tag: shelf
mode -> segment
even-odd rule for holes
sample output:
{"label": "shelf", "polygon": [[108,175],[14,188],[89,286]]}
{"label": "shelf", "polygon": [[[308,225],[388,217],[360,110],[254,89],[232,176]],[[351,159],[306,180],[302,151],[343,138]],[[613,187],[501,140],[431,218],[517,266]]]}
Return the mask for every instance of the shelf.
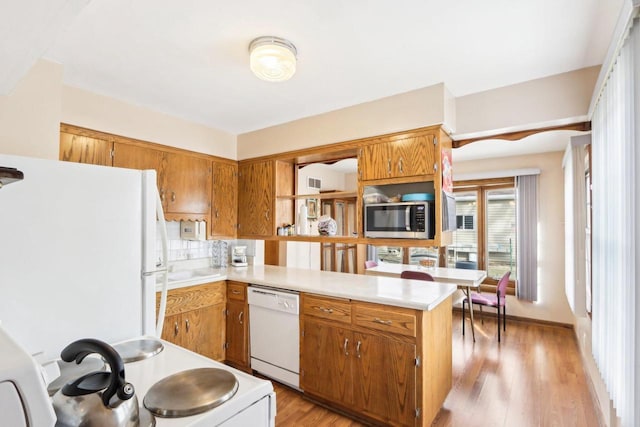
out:
{"label": "shelf", "polygon": [[324,199],[347,198],[353,198],[357,197],[357,192],[339,192],[335,192],[314,194],[290,195],[284,195],[276,196],[276,199],[283,200],[306,199],[314,198],[315,199]]}

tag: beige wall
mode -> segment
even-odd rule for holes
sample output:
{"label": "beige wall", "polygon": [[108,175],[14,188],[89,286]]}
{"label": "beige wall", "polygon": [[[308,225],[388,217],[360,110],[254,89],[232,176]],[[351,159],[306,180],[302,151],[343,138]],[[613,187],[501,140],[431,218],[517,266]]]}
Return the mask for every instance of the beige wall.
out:
{"label": "beige wall", "polygon": [[480,161],[455,162],[454,167],[454,179],[457,174],[475,173],[513,169],[538,168],[541,172],[539,178],[539,238],[538,267],[539,299],[536,303],[523,302],[514,297],[508,297],[507,311],[510,315],[568,324],[574,324],[574,318],[569,306],[564,289],[564,193],[562,164],[563,152],[548,153],[504,158],[485,159]]}
{"label": "beige wall", "polygon": [[63,66],[41,59],[21,81],[10,95],[0,97],[0,153],[52,159],[59,159],[59,124],[63,122],[98,130],[232,159],[236,159],[237,148],[235,135],[106,97],[63,85]]}
{"label": "beige wall", "polygon": [[237,148],[235,135],[131,104],[112,98],[107,97],[65,85],[62,89],[62,106],[61,121],[67,123],[124,136],[232,159],[236,159]]}
{"label": "beige wall", "polygon": [[582,117],[587,115],[592,94],[598,75],[600,66],[592,67],[500,88],[456,98],[456,119],[457,127],[455,133],[460,134],[506,129]]}
{"label": "beige wall", "polygon": [[349,107],[252,132],[238,135],[238,158],[243,159],[323,145],[433,125],[442,123],[445,119],[445,97],[446,89],[442,83],[429,87]]}
{"label": "beige wall", "polygon": [[39,61],[18,84],[10,94],[5,96],[0,96],[0,153],[43,158],[58,159],[60,111],[60,97],[62,81],[62,66],[51,62]]}

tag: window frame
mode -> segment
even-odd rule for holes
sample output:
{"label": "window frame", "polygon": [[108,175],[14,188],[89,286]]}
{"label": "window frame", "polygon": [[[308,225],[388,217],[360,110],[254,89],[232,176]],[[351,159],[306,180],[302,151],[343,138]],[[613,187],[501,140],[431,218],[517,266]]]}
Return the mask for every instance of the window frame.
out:
{"label": "window frame", "polygon": [[[487,192],[491,190],[508,189],[515,189],[515,177],[474,180],[454,181],[453,192],[475,192],[477,208],[475,218],[475,227],[477,232],[478,246],[477,244],[478,255],[478,269],[487,271],[488,258],[487,253],[487,226],[486,222],[487,210]],[[481,291],[490,292],[496,292],[498,280],[492,278],[487,276],[480,288]],[[512,276],[507,287],[507,295],[515,295],[516,287],[516,278]],[[448,247],[443,247],[445,258]]]}

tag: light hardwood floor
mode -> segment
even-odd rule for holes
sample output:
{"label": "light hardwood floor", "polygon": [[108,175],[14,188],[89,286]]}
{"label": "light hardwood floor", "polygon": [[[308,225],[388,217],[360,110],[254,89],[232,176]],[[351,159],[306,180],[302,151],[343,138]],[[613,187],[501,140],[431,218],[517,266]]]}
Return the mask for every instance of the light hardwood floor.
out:
{"label": "light hardwood floor", "polygon": [[[495,317],[487,318],[481,325],[480,316],[476,317],[476,344],[472,342],[469,328],[465,337],[461,336],[461,315],[454,311],[453,326],[453,386],[433,425],[439,427],[452,426],[477,427],[516,426],[520,427],[537,426],[556,426],[587,427],[599,425],[598,413],[589,391],[579,351],[571,329],[554,326],[548,326],[518,321],[507,321],[507,330],[502,337],[502,342],[498,344]],[[274,382],[277,395],[277,407],[276,426],[304,426],[325,427],[361,426],[362,424],[318,406],[304,399],[299,393]]]}

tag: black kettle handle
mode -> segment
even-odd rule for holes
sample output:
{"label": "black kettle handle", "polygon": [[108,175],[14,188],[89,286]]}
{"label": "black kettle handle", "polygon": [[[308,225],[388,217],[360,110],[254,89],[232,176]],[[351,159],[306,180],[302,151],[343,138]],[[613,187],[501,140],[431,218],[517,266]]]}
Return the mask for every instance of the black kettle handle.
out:
{"label": "black kettle handle", "polygon": [[75,360],[77,364],[80,364],[88,354],[96,353],[102,356],[109,365],[111,372],[108,386],[102,394],[102,400],[105,406],[108,406],[111,398],[116,394],[122,400],[128,400],[135,394],[133,386],[125,381],[125,377],[124,364],[119,354],[108,344],[102,341],[95,339],[87,338],[78,340],[70,344],[62,350],[61,355],[62,360],[69,362]]}

